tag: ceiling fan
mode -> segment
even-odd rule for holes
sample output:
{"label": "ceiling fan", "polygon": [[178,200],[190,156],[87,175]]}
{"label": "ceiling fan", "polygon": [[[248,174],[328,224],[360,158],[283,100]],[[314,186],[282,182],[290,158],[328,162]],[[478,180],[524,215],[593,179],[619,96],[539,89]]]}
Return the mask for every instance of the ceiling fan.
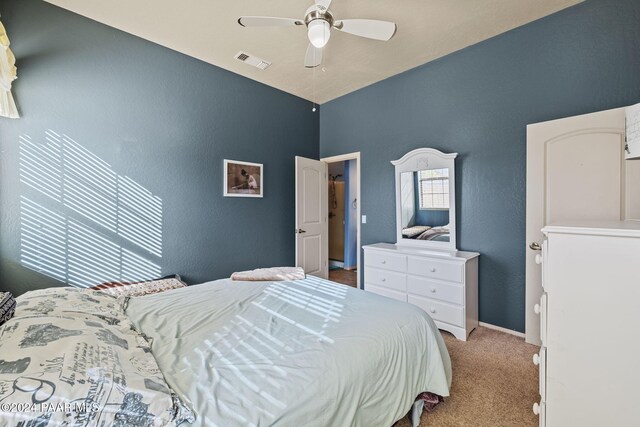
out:
{"label": "ceiling fan", "polygon": [[331,28],[358,36],[383,41],[387,41],[393,37],[396,31],[396,24],[392,22],[366,19],[356,19],[336,20],[329,9],[332,0],[315,0],[315,4],[308,8],[303,19],[254,16],[243,16],[238,19],[238,23],[243,27],[286,26],[306,26],[310,43],[307,49],[304,63],[306,67],[311,68],[321,65],[323,50],[330,38]]}

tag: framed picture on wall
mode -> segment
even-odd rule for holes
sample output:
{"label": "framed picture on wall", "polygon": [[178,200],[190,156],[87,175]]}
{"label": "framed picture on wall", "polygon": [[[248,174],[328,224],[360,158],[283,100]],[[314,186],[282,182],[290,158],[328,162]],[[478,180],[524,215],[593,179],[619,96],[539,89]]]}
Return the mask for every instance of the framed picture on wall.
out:
{"label": "framed picture on wall", "polygon": [[263,164],[246,162],[224,159],[224,197],[263,197]]}

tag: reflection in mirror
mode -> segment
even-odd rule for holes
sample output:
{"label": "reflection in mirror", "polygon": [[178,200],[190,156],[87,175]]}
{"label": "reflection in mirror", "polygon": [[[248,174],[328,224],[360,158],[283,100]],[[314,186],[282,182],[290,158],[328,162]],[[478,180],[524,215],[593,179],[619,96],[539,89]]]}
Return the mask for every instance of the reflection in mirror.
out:
{"label": "reflection in mirror", "polygon": [[445,242],[450,242],[449,195],[449,168],[439,168],[405,172],[401,172],[401,213],[402,239],[412,239]]}

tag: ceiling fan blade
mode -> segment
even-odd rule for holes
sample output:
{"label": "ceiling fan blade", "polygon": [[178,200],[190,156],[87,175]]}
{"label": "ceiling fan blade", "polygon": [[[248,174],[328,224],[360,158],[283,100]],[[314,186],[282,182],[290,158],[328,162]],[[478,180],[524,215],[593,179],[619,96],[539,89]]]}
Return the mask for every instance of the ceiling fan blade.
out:
{"label": "ceiling fan blade", "polygon": [[330,3],[331,5],[331,0],[315,0],[315,4],[318,6],[324,7],[325,10],[329,9]]}
{"label": "ceiling fan blade", "polygon": [[362,19],[348,19],[339,21],[334,24],[335,29],[358,36],[383,41],[387,41],[393,37],[397,28],[395,23],[386,21]]}
{"label": "ceiling fan blade", "polygon": [[309,68],[313,68],[318,66],[321,64],[323,55],[323,48],[316,48],[313,44],[309,43],[306,53],[304,63],[305,67]]}
{"label": "ceiling fan blade", "polygon": [[305,25],[303,21],[297,19],[285,18],[274,17],[252,16],[243,16],[238,19],[239,24],[244,27],[258,27],[277,26],[281,27],[294,26],[303,26]]}

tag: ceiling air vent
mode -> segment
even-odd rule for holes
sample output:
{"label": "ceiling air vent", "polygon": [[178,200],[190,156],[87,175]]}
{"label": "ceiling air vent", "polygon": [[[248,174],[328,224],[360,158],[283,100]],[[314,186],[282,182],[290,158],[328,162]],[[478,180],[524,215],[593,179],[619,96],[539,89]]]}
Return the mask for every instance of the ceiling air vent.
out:
{"label": "ceiling air vent", "polygon": [[267,69],[271,64],[270,62],[259,58],[255,56],[245,52],[240,51],[235,55],[235,59],[255,67],[261,70]]}

